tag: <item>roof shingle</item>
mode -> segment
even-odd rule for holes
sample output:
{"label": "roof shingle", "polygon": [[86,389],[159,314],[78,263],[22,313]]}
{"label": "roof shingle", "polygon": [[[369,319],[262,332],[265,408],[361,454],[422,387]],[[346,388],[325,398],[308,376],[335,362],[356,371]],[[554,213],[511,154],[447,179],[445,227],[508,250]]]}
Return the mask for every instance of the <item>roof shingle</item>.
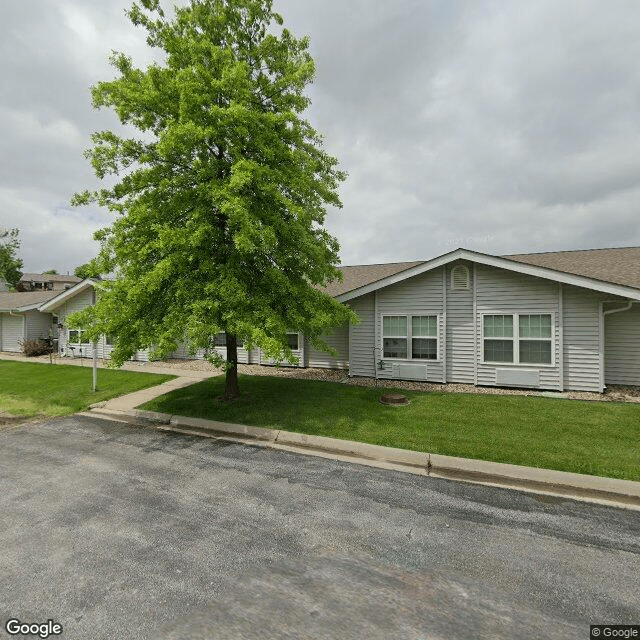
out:
{"label": "roof shingle", "polygon": [[0,312],[4,312],[19,309],[37,304],[41,304],[51,299],[59,294],[59,291],[38,291],[34,292],[0,292]]}

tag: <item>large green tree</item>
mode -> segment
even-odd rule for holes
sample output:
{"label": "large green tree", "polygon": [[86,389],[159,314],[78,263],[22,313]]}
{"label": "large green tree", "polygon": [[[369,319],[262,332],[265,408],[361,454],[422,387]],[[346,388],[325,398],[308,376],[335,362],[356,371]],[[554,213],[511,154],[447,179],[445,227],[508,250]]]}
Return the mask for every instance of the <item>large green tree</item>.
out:
{"label": "large green tree", "polygon": [[22,275],[23,261],[17,257],[17,252],[20,246],[19,233],[19,229],[13,228],[11,229],[0,229],[0,278],[4,278],[11,287],[15,288]]}
{"label": "large green tree", "polygon": [[241,340],[246,350],[259,346],[269,358],[296,362],[286,339],[288,331],[302,331],[316,347],[332,351],[321,337],[327,328],[357,320],[351,311],[321,291],[321,286],[338,277],[338,242],[323,227],[327,205],[341,206],[336,187],[345,177],[334,158],[323,152],[320,136],[302,115],[310,102],[304,91],[315,75],[307,38],[296,39],[272,8],[272,0],[193,0],[167,18],[157,0],[142,0],[126,12],[133,23],[146,29],[148,45],[159,50],[162,61],[139,70],[125,54],[113,53],[111,60],[119,75],[114,81],[98,83],[92,90],[94,108],[112,107],[131,136],[105,131],[92,135],[93,147],[87,154],[98,177],[119,176],[113,187],[74,195],[73,204],[96,202],[118,215],[111,226],[96,233],[102,249],[89,268],[92,272],[115,274],[115,279],[103,281],[96,305],[76,316],[75,321],[88,329],[87,337],[95,338],[101,333],[117,336],[111,358],[116,365],[130,358],[136,349],[150,347],[157,358],[167,355],[186,337],[190,349],[204,348],[210,361],[220,363],[213,346],[216,333],[226,332],[227,350],[225,399],[237,398],[237,345]]}

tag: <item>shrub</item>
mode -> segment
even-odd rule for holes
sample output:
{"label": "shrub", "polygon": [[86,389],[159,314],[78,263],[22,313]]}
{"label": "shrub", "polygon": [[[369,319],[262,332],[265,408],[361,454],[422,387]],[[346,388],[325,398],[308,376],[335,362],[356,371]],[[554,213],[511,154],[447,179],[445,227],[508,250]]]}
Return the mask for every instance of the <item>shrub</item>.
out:
{"label": "shrub", "polygon": [[21,343],[21,350],[25,356],[30,357],[49,354],[53,352],[53,345],[51,341],[46,339],[29,339],[31,340],[26,340]]}

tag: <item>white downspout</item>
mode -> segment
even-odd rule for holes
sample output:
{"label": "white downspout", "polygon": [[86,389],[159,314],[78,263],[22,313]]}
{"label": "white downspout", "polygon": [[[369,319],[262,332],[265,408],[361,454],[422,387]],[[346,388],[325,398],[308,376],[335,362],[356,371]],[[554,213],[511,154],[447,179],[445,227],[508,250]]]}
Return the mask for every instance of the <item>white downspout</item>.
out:
{"label": "white downspout", "polygon": [[605,348],[604,339],[605,333],[604,320],[605,316],[630,310],[634,301],[628,299],[626,306],[619,308],[603,311],[603,303],[600,303],[600,307],[602,311],[602,324],[600,333],[601,337],[601,390],[604,391],[606,384],[604,378],[604,372]]}

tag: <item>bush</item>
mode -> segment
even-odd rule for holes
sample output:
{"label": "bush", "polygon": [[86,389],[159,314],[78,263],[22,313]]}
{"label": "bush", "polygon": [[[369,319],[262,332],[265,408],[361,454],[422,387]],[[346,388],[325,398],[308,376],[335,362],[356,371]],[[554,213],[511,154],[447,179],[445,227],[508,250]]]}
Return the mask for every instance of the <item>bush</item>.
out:
{"label": "bush", "polygon": [[26,340],[21,343],[21,350],[25,356],[30,357],[49,354],[53,352],[53,346],[52,341],[45,339],[29,339],[31,340]]}

